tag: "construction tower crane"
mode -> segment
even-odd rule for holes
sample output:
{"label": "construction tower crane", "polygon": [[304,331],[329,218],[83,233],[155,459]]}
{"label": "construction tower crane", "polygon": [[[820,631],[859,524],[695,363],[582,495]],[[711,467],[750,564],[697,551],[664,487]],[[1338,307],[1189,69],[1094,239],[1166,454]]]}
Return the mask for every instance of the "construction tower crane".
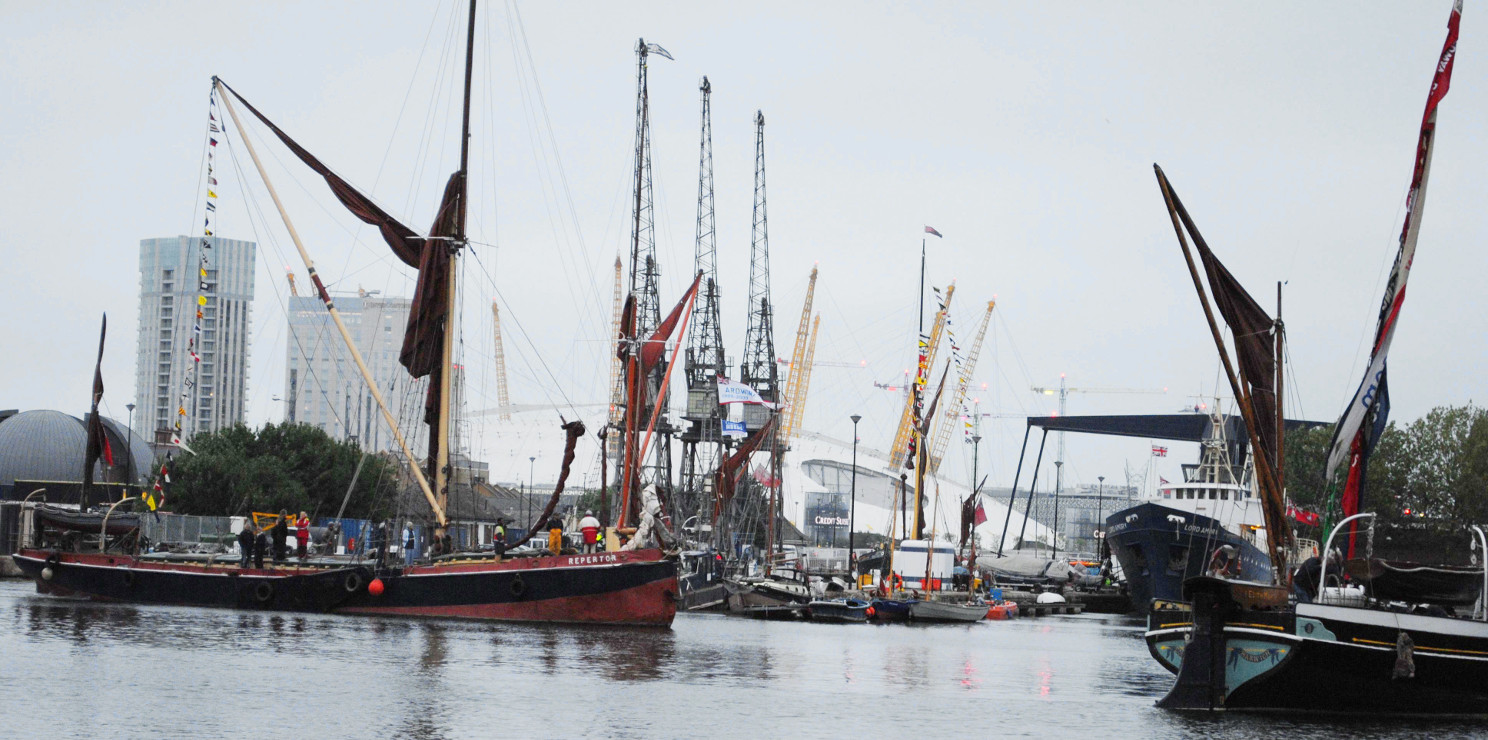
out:
{"label": "construction tower crane", "polygon": [[809,380],[810,366],[806,358],[808,344],[814,336],[810,331],[815,287],[818,275],[818,268],[814,266],[810,274],[802,312],[794,345],[783,394],[784,421],[779,431],[781,439],[788,442],[792,437],[800,416],[797,410],[805,404],[799,389],[804,375]]}
{"label": "construction tower crane", "polygon": [[690,423],[682,435],[682,495],[674,498],[673,503],[681,517],[674,516],[674,521],[679,521],[712,505],[713,472],[722,460],[726,447],[721,428],[722,417],[717,398],[717,377],[727,374],[721,331],[721,312],[717,274],[715,205],[711,124],[711,84],[705,75],[700,83],[701,109],[700,149],[694,271],[703,275],[685,357],[685,370],[688,390],[684,418]]}
{"label": "construction tower crane", "polygon": [[292,297],[298,297],[299,295],[297,290],[296,279],[294,272],[286,267],[286,276],[291,294]]}
{"label": "construction tower crane", "polygon": [[511,405],[509,394],[507,374],[499,315],[498,299],[493,299],[492,304],[494,339],[494,354],[498,401],[498,405],[502,410],[499,417],[503,420],[511,419],[510,409]]}
{"label": "construction tower crane", "polygon": [[820,325],[820,316],[818,313],[813,320],[809,339],[805,349],[804,358],[798,368],[791,369],[796,386],[789,392],[786,410],[786,421],[782,428],[783,439],[788,439],[802,428],[804,413],[808,396],[812,371],[815,365],[814,356]]}
{"label": "construction tower crane", "polygon": [[[1032,387],[1032,391],[1046,395],[1058,395],[1058,415],[1062,418],[1065,414],[1068,395],[1072,393],[1101,394],[1167,394],[1167,387],[1160,390],[1123,388],[1072,388],[1067,386],[1066,374],[1061,373],[1059,387]],[[1055,494],[1062,492],[1062,473],[1065,457],[1065,432],[1059,431],[1057,442],[1056,475]]]}
{"label": "construction tower crane", "polygon": [[[899,470],[909,462],[909,445],[916,421],[915,399],[917,394],[912,392],[907,394],[905,404],[890,453],[891,470]],[[920,341],[925,341],[926,369],[934,369],[938,347],[946,325],[949,310],[956,286],[953,281],[946,290],[944,303],[941,309],[936,313],[929,337]]]}
{"label": "construction tower crane", "polygon": [[953,394],[943,408],[940,420],[932,436],[932,442],[929,451],[929,472],[934,473],[938,471],[946,451],[950,437],[956,429],[961,427],[961,417],[968,388],[978,360],[983,340],[995,307],[995,300],[987,302],[987,307],[965,361],[961,364]]}

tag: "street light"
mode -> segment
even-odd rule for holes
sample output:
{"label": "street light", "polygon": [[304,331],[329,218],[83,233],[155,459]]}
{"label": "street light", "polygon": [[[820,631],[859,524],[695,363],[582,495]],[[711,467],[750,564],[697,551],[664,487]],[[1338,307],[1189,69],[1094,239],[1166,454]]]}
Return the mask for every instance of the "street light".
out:
{"label": "street light", "polygon": [[129,483],[136,483],[138,478],[138,472],[135,468],[134,460],[132,456],[132,423],[133,413],[136,407],[135,403],[127,403],[126,407],[129,413],[128,433],[126,437],[126,446],[127,468],[130,479]]}
{"label": "street light", "polygon": [[856,456],[858,441],[858,424],[861,419],[861,415],[854,414],[850,418],[854,425],[851,482],[851,496],[849,530],[849,560],[850,570],[855,546],[855,536],[854,532],[855,518],[856,480],[857,467],[856,462]]}

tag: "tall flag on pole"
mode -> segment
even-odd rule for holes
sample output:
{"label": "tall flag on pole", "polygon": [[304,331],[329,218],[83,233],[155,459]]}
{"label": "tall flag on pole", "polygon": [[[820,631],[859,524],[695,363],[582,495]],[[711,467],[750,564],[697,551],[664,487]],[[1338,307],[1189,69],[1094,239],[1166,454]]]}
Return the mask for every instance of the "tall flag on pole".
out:
{"label": "tall flag on pole", "polygon": [[[1424,204],[1433,148],[1438,106],[1448,91],[1455,59],[1462,5],[1461,0],[1456,0],[1449,17],[1448,32],[1435,72],[1423,115],[1407,202],[1405,221],[1399,239],[1400,245],[1381,303],[1370,363],[1362,381],[1335,428],[1326,467],[1326,477],[1330,480],[1343,461],[1348,460],[1348,471],[1341,506],[1344,517],[1357,514],[1361,507],[1367,461],[1385,426],[1389,408],[1386,367],[1386,360],[1406,291],[1406,284],[1413,264]],[[1353,533],[1350,537],[1350,557],[1353,549]]]}
{"label": "tall flag on pole", "polygon": [[932,227],[927,224],[924,228],[926,234],[934,235],[940,238],[943,238],[942,234]]}

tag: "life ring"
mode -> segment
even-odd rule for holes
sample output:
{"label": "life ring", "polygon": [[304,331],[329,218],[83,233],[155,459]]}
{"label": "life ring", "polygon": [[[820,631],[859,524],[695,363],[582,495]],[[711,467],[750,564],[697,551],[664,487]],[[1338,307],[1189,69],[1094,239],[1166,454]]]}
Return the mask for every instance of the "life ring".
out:
{"label": "life ring", "polygon": [[254,596],[260,603],[267,602],[274,597],[274,585],[267,581],[260,581],[255,588]]}
{"label": "life ring", "polygon": [[343,586],[348,593],[354,593],[362,587],[362,578],[359,572],[353,571],[348,573],[343,582]]}
{"label": "life ring", "polygon": [[136,583],[137,577],[135,572],[131,570],[125,570],[122,577],[125,586],[132,588]]}
{"label": "life ring", "polygon": [[524,580],[520,574],[516,574],[509,586],[510,593],[514,597],[519,598],[523,597],[526,591],[526,585]]}
{"label": "life ring", "polygon": [[904,583],[902,577],[896,572],[892,572],[890,576],[890,585],[893,590],[902,590],[904,587]]}

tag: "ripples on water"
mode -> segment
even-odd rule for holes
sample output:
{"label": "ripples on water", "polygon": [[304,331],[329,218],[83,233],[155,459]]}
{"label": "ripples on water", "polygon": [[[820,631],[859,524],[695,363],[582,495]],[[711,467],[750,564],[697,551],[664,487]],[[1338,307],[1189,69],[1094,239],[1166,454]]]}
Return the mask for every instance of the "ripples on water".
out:
{"label": "ripples on water", "polygon": [[1172,681],[1147,654],[1138,621],[1123,618],[1088,616],[939,627],[827,625],[746,621],[711,615],[678,617],[672,631],[511,625],[93,604],[38,596],[27,583],[0,581],[0,737],[35,738],[361,737],[400,738],[628,737],[647,738],[975,737],[1174,738],[1318,738],[1343,735],[1469,737],[1488,730],[1483,722],[1292,720],[1252,716],[1192,717],[1175,715],[1152,707]]}

